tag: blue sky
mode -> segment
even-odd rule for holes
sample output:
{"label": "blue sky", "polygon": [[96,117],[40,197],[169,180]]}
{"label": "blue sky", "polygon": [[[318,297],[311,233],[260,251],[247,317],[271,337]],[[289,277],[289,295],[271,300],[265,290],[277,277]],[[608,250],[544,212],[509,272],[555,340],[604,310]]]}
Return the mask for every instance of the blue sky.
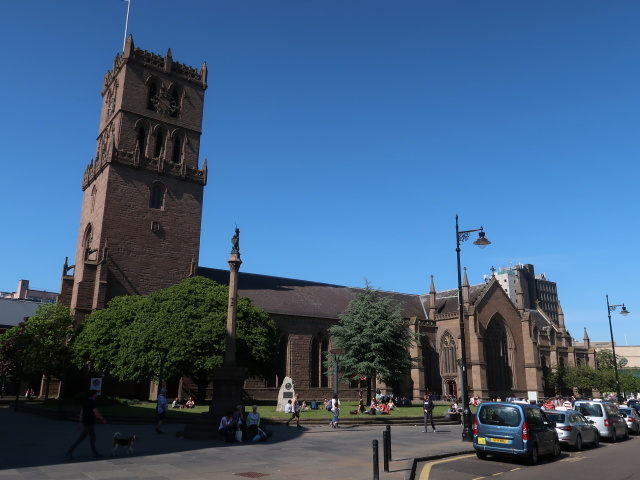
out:
{"label": "blue sky", "polygon": [[[481,251],[469,242],[462,244],[462,260],[472,283],[479,283],[491,268],[529,262],[557,284],[568,330],[581,341],[585,326],[592,340],[609,339],[605,293],[613,304],[626,303],[631,316],[613,315],[617,344],[640,345],[637,250],[639,193],[636,184],[639,171],[640,75],[640,3],[636,1],[390,0],[132,0],[129,27],[136,46],[162,55],[171,47],[175,60],[198,68],[206,60],[209,71],[200,159],[208,158],[209,180],[205,193],[200,265],[225,269],[235,223],[242,229],[242,271],[362,287],[365,280],[385,290],[424,294],[433,273],[438,291],[456,287],[455,214],[460,214],[460,229],[484,228],[493,245]],[[14,291],[20,278],[29,279],[33,288],[58,291],[64,257],[74,257],[78,232],[82,173],[95,153],[103,77],[122,48],[127,2],[115,0],[29,0],[3,3],[0,39],[5,47],[0,67],[5,115],[0,116],[2,220],[0,290]]]}

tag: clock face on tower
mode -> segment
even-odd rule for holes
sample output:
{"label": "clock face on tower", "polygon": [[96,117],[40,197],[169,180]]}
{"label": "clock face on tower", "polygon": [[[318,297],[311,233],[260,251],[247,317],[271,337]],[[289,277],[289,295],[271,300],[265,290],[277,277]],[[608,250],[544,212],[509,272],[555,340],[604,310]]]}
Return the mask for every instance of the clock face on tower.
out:
{"label": "clock face on tower", "polygon": [[177,107],[176,101],[170,96],[164,92],[154,96],[151,100],[157,112],[166,115],[170,115],[176,111]]}

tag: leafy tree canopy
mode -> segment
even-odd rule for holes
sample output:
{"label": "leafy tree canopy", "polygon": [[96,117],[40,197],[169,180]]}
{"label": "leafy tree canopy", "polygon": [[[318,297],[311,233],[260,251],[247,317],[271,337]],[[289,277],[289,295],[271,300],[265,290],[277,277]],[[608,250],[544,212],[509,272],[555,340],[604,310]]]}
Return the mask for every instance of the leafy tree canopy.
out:
{"label": "leafy tree canopy", "polygon": [[[167,348],[165,378],[188,376],[194,379],[201,389],[207,385],[212,369],[222,365],[225,349],[228,300],[228,288],[203,277],[194,277],[166,289],[144,296],[126,296],[114,298],[105,309],[93,313],[86,318],[74,344],[75,361],[80,366],[90,360],[94,369],[108,373],[121,380],[142,380],[157,376],[160,363],[158,347]],[[252,304],[249,298],[239,297],[237,304],[236,352],[238,365],[247,368],[249,376],[264,378],[275,373],[279,363],[276,327],[266,312]]]}
{"label": "leafy tree canopy", "polygon": [[[601,349],[596,352],[596,362],[598,370],[610,370],[614,369],[613,351],[609,349]],[[622,369],[627,365],[628,361],[626,358],[616,355],[616,360],[618,369]]]}
{"label": "leafy tree canopy", "polygon": [[0,338],[0,369],[4,375],[13,377],[20,376],[25,377],[36,374],[55,375],[60,375],[69,356],[70,343],[73,337],[73,319],[68,308],[61,304],[41,304],[34,315],[19,325],[5,332]]}
{"label": "leafy tree canopy", "polygon": [[407,350],[418,340],[418,334],[411,331],[408,319],[402,319],[401,306],[390,296],[386,295],[366,284],[365,288],[356,293],[346,310],[340,317],[339,324],[332,326],[329,330],[332,340],[332,347],[345,349],[339,360],[339,370],[342,375],[349,376],[353,375],[366,376],[368,380],[368,398],[370,398],[371,379],[377,376],[384,382],[389,384],[399,380],[417,359],[411,359]]}

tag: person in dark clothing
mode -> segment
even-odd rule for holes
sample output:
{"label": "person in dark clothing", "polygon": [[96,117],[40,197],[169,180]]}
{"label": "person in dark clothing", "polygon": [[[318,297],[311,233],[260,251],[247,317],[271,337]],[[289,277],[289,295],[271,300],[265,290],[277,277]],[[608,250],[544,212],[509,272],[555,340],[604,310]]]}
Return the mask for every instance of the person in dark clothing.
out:
{"label": "person in dark clothing", "polygon": [[71,445],[66,453],[66,457],[70,460],[73,460],[73,451],[88,435],[90,439],[90,445],[94,458],[99,458],[103,456],[98,453],[95,444],[96,440],[95,429],[95,422],[96,418],[106,424],[106,419],[101,415],[96,406],[97,390],[91,390],[88,397],[83,406],[80,412],[80,416],[78,425],[78,429],[82,430],[81,434],[72,445]]}
{"label": "person in dark clothing", "polygon": [[434,405],[430,395],[426,394],[424,396],[423,408],[424,410],[424,429],[422,433],[427,433],[428,422],[430,423],[434,433],[436,431],[434,423],[433,414]]}

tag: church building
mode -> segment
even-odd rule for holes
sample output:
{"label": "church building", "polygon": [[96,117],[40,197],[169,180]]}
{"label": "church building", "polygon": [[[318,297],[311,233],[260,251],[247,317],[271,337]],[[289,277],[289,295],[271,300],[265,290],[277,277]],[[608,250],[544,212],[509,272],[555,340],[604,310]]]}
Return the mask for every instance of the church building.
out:
{"label": "church building", "polygon": [[[81,183],[84,192],[74,265],[65,260],[59,300],[70,307],[79,323],[94,310],[105,308],[109,300],[120,295],[144,295],[175,284],[190,276],[201,275],[224,285],[229,283],[229,271],[198,266],[204,186],[207,181],[207,164],[198,160],[207,72],[206,63],[199,70],[174,61],[170,50],[162,56],[136,48],[130,36],[121,55],[117,54],[112,70],[105,75],[102,90],[103,103],[95,158],[87,166]],[[557,365],[595,364],[595,352],[586,337],[578,347],[565,327],[562,309],[556,300],[542,305],[532,265],[524,265],[521,275],[513,275],[511,290],[505,289],[495,272],[481,284],[470,285],[465,271],[462,293],[463,299],[469,394],[485,398],[540,397],[545,395],[544,377]],[[278,326],[281,371],[268,381],[248,379],[244,390],[254,399],[274,399],[285,375],[295,380],[297,392],[307,399],[321,399],[333,392],[333,379],[322,366],[332,343],[327,329],[335,325],[358,289],[349,287],[240,272],[238,294],[251,298],[254,304],[268,312]],[[383,391],[416,400],[426,392],[455,397],[460,396],[460,336],[457,289],[437,292],[433,276],[426,295],[387,293],[402,305],[403,316],[410,320],[412,330],[421,334],[421,340],[409,354],[422,359],[395,385],[376,384]],[[339,386],[344,398],[356,398],[358,390],[364,386],[364,379],[352,378],[349,385]]]}

